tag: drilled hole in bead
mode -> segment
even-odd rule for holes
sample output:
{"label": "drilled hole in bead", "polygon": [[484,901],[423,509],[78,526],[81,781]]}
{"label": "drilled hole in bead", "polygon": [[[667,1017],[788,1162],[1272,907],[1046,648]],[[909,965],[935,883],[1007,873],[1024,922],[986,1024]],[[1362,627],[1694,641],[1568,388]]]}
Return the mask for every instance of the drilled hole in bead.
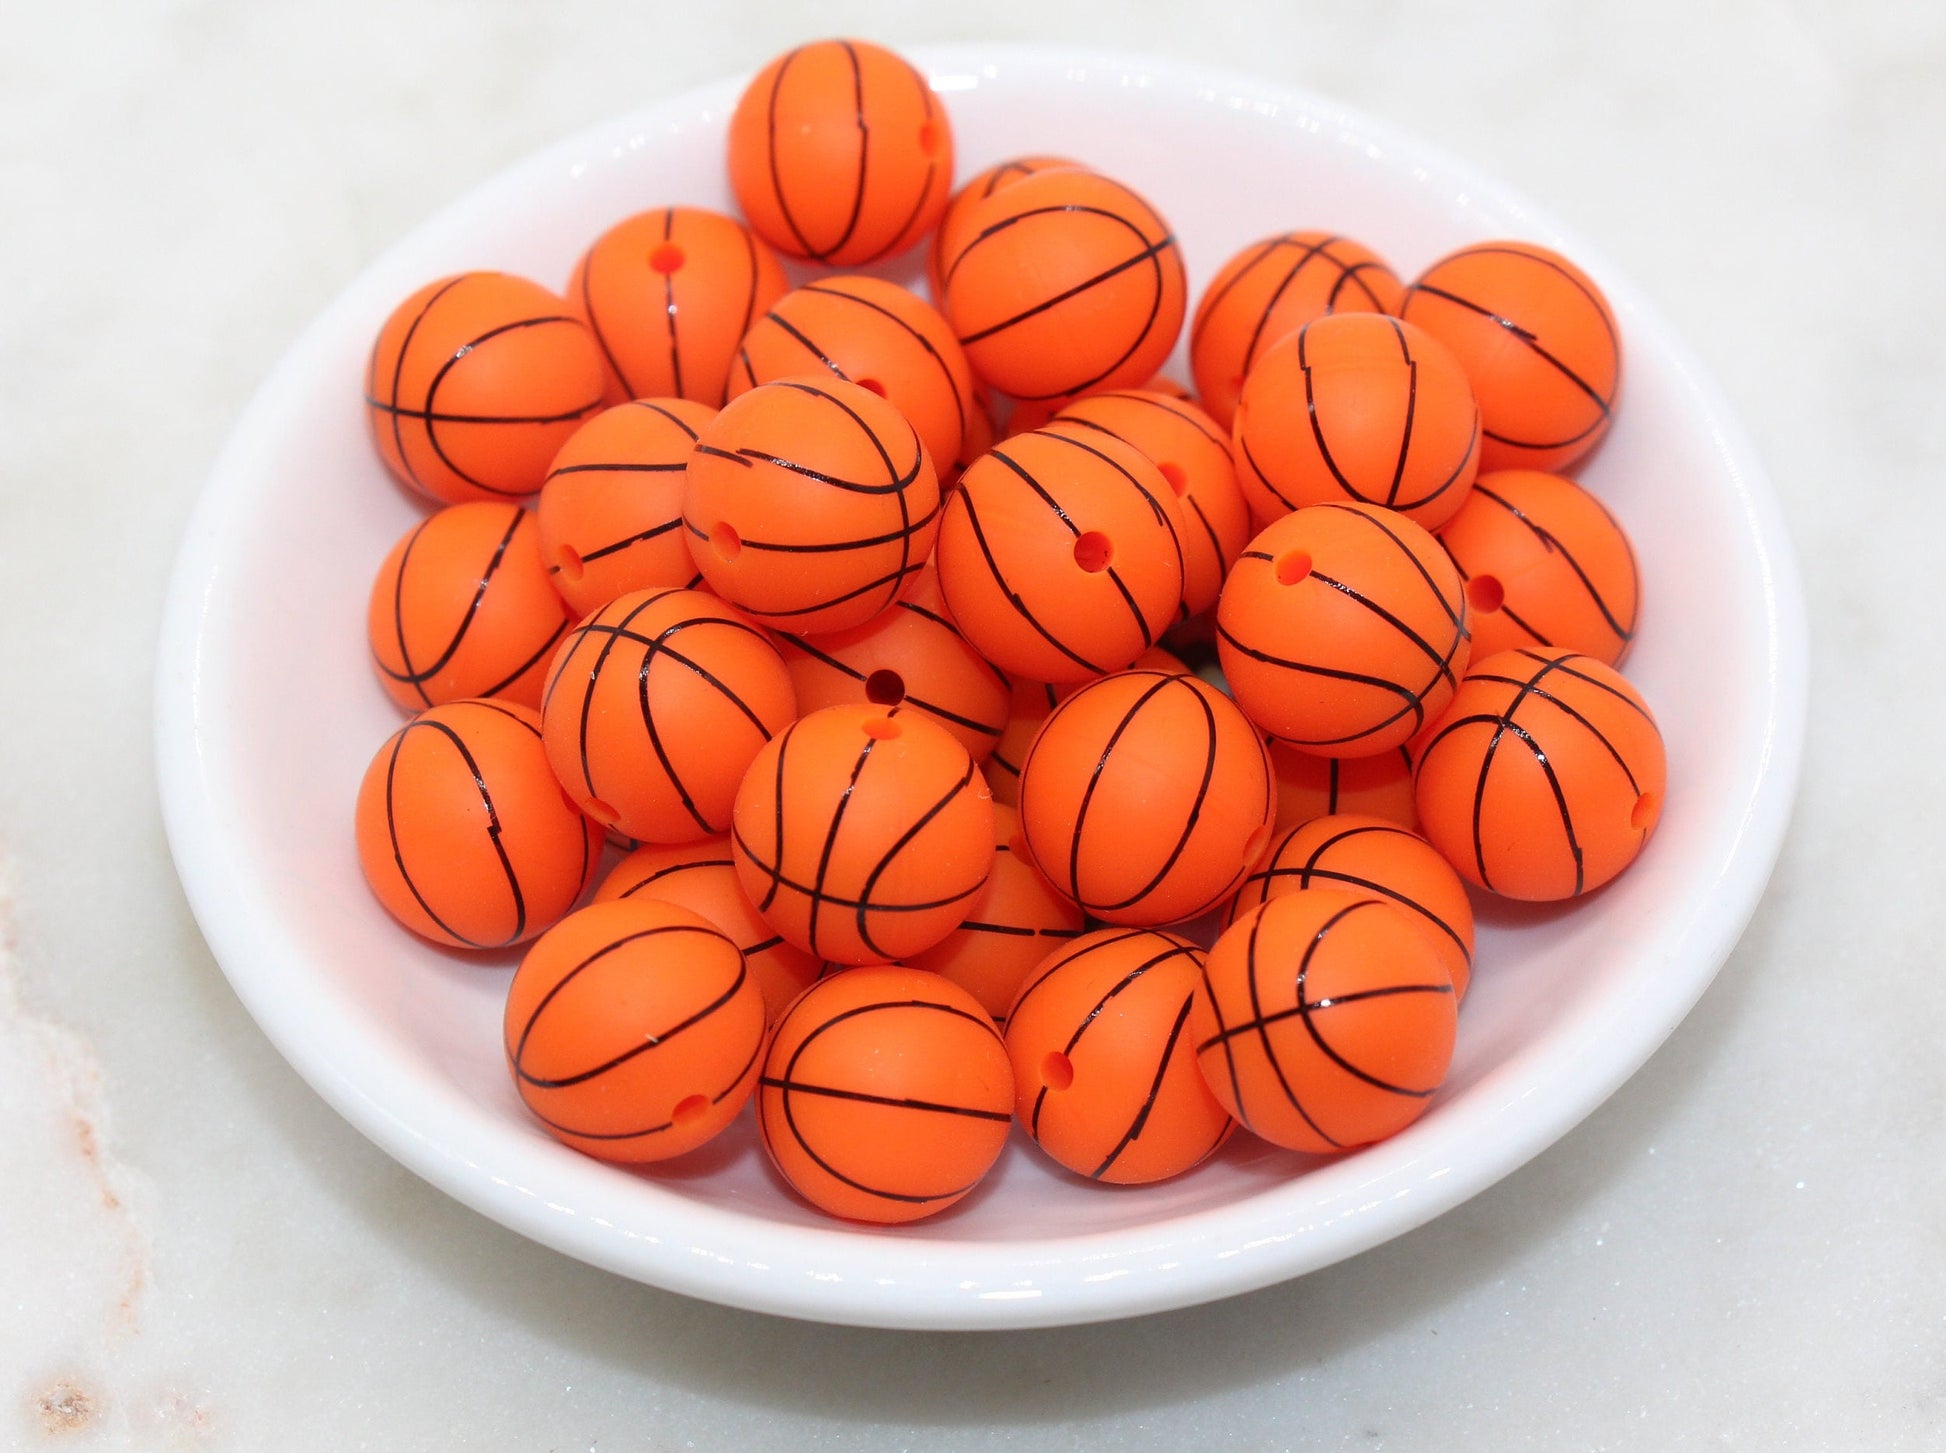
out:
{"label": "drilled hole in bead", "polygon": [[1504,589],[1500,581],[1492,575],[1477,575],[1468,580],[1465,590],[1468,602],[1473,611],[1485,614],[1500,610],[1504,601]]}
{"label": "drilled hole in bead", "polygon": [[1106,535],[1097,531],[1089,531],[1079,536],[1074,542],[1073,557],[1077,565],[1086,573],[1099,573],[1109,568],[1113,558],[1113,544]]}
{"label": "drilled hole in bead", "polygon": [[732,561],[738,558],[743,548],[743,543],[737,531],[726,521],[720,521],[710,530],[710,543],[716,554],[724,561]]}
{"label": "drilled hole in bead", "polygon": [[1643,793],[1636,799],[1630,814],[1630,826],[1639,831],[1647,831],[1654,826],[1659,817],[1661,801],[1660,794],[1652,791]]}
{"label": "drilled hole in bead", "polygon": [[672,274],[682,267],[686,259],[682,248],[676,244],[665,242],[652,250],[648,259],[649,265],[653,271],[665,275]]}
{"label": "drilled hole in bead", "polygon": [[855,380],[858,386],[881,398],[885,398],[887,394],[885,385],[877,379],[868,377]]}
{"label": "drilled hole in bead", "polygon": [[1175,494],[1180,497],[1186,494],[1189,482],[1186,471],[1178,464],[1172,461],[1159,463],[1159,470]]}
{"label": "drilled hole in bead", "polygon": [[1293,585],[1305,579],[1312,572],[1313,562],[1307,551],[1293,550],[1278,558],[1274,566],[1276,580],[1283,585]]}
{"label": "drilled hole in bead", "polygon": [[672,1112],[672,1123],[678,1129],[689,1127],[706,1115],[710,1107],[710,1102],[707,1096],[699,1093],[686,1097],[675,1106]]}
{"label": "drilled hole in bead", "polygon": [[555,570],[570,583],[581,581],[585,571],[585,563],[582,557],[572,546],[564,545],[557,548]]}
{"label": "drilled hole in bead", "polygon": [[896,670],[882,669],[869,674],[865,683],[865,693],[869,701],[876,705],[893,706],[900,704],[905,699],[906,689],[902,676]]}
{"label": "drilled hole in bead", "polygon": [[880,741],[896,740],[901,734],[901,728],[898,722],[889,718],[872,718],[863,723],[862,729],[867,737]]}
{"label": "drilled hole in bead", "polygon": [[1049,1090],[1062,1091],[1071,1087],[1074,1077],[1072,1062],[1065,1054],[1055,1051],[1045,1055],[1040,1067],[1040,1079]]}
{"label": "drilled hole in bead", "polygon": [[927,122],[921,125],[918,136],[919,150],[928,157],[935,156],[939,151],[942,139],[940,129],[935,123]]}

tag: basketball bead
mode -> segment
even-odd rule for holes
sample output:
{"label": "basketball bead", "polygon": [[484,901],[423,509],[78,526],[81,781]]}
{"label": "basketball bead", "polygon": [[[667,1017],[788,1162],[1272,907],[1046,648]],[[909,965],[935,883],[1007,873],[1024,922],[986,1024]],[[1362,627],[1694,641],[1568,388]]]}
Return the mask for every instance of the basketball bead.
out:
{"label": "basketball bead", "polygon": [[1423,832],[1467,881],[1509,898],[1546,901],[1575,897],[1610,881],[1633,861],[1659,821],[1666,787],[1666,755],[1659,729],[1641,695],[1619,672],[1589,657],[1553,647],[1502,652],[1474,664],[1439,722],[1415,748],[1417,805]]}
{"label": "basketball bead", "polygon": [[855,383],[889,401],[915,427],[935,467],[958,459],[974,407],[975,385],[965,355],[946,320],[936,309],[908,289],[872,276],[841,276],[815,281],[781,297],[754,321],[739,345],[730,381],[731,398],[757,385],[790,377],[828,373]]}
{"label": "basketball bead", "polygon": [[1286,1148],[1318,1155],[1345,1150],[1387,1138],[1422,1115],[1449,1068],[1456,1032],[1456,995],[1432,941],[1394,904],[1317,887],[1275,899],[1245,913],[1219,937],[1208,957],[1188,1027],[1206,1081],[1224,1107],[1253,1134]]}
{"label": "basketball bead", "polygon": [[1456,568],[1431,535],[1398,512],[1363,504],[1313,506],[1276,520],[1251,542],[1224,587],[1217,614],[1218,657],[1237,703],[1260,729],[1314,755],[1372,756],[1405,743],[1445,708],[1466,666],[1468,645],[1461,583]]}
{"label": "basketball bead", "polygon": [[729,828],[732,805],[744,772],[761,748],[794,719],[797,709],[788,671],[764,634],[741,614],[704,592],[673,589],[626,594],[575,626],[551,667],[541,712],[548,758],[567,793],[595,820],[641,842],[683,842],[719,834]]}
{"label": "basketball bead", "polygon": [[1463,998],[1470,980],[1474,941],[1474,917],[1463,883],[1448,862],[1425,839],[1381,818],[1339,814],[1311,820],[1280,835],[1259,859],[1225,912],[1226,925],[1263,902],[1313,888],[1328,888],[1391,902],[1409,913],[1436,946],[1458,998]]}
{"label": "basketball bead", "polygon": [[966,220],[978,203],[1028,176],[1047,170],[1085,170],[1080,163],[1058,156],[1030,155],[999,162],[977,174],[951,196],[930,241],[927,257],[927,279],[933,298],[943,297],[943,260],[956,255],[966,240]]}
{"label": "basketball bead", "polygon": [[1182,509],[1185,579],[1180,617],[1199,614],[1215,605],[1225,576],[1252,535],[1249,511],[1238,483],[1229,441],[1210,417],[1190,402],[1149,389],[1090,394],[1065,406],[1048,427],[1078,431],[1077,438],[1106,435],[1129,445],[1153,461],[1176,496]]}
{"label": "basketball bead", "polygon": [[1014,808],[995,804],[996,851],[988,881],[971,902],[966,919],[936,945],[904,960],[911,967],[934,971],[970,992],[1000,1027],[1005,1027],[1008,1010],[1024,981],[1051,952],[1083,933],[1085,917],[1080,908],[1051,885],[1032,861]]}
{"label": "basketball bead", "polygon": [[741,952],[763,998],[767,1018],[774,1020],[794,997],[818,977],[821,962],[789,944],[764,922],[742,889],[734,865],[728,835],[679,844],[648,844],[637,847],[616,863],[594,892],[593,902],[641,898],[672,903],[701,915],[727,935]]}
{"label": "basketball bead", "polygon": [[696,1148],[726,1128],[753,1090],[765,1036],[763,1000],[734,942],[703,916],[671,903],[642,899],[595,903],[570,915],[535,941],[512,978],[504,1013],[504,1048],[516,1089],[525,1104],[552,1136],[575,1149],[604,1160],[632,1163],[660,1161]]}
{"label": "basketball bead", "polygon": [[1246,378],[1268,348],[1318,318],[1341,312],[1397,314],[1403,299],[1403,285],[1390,267],[1368,248],[1351,239],[1320,231],[1297,231],[1264,238],[1240,250],[1219,269],[1199,303],[1191,325],[1190,353],[1198,397],[1212,418],[1229,430]]}
{"label": "basketball bead", "polygon": [[778,648],[791,674],[801,714],[837,704],[903,705],[950,731],[979,763],[986,760],[1003,734],[1010,712],[1011,684],[963,638],[947,609],[933,568],[929,563],[915,578],[910,591],[891,608],[862,625],[830,634],[779,638]]}
{"label": "basketball bead", "polygon": [[1125,667],[1154,643],[1178,612],[1184,579],[1183,519],[1175,494],[1153,461],[1106,434],[1081,438],[1048,430],[1011,438],[969,466],[946,505],[935,558],[946,602],[967,640],[1004,672],[1044,682],[1075,682]]}
{"label": "basketball bead", "polygon": [[702,432],[685,474],[684,522],[694,560],[712,589],[770,627],[805,634],[841,630],[864,623],[895,602],[927,559],[939,528],[940,492],[934,469],[915,430],[890,403],[860,386],[827,375],[824,379],[781,380],[759,386],[732,400]]}
{"label": "basketball bead", "polygon": [[1110,178],[1082,170],[1048,170],[1020,179],[967,210],[964,242],[950,257],[942,256],[940,307],[952,324],[977,375],[1006,394],[1028,401],[1066,400],[1096,389],[1139,386],[1157,372],[1172,350],[1185,312],[1186,280],[1177,241],[1167,222],[1137,193]]}
{"label": "basketball bead", "polygon": [[565,609],[549,582],[532,513],[510,502],[479,501],[445,507],[412,529],[393,546],[377,573],[368,600],[368,639],[381,683],[393,701],[408,712],[468,697],[498,698],[537,708],[546,660],[571,623]]}
{"label": "basketball bead", "polygon": [[1428,529],[1435,529],[1459,510],[1478,470],[1481,416],[1459,361],[1431,336],[1393,317],[1372,313],[1345,313],[1320,318],[1266,350],[1245,382],[1232,426],[1241,486],[1256,514],[1271,519],[1283,511],[1321,503],[1355,501],[1395,509]]}
{"label": "basketball bead", "polygon": [[678,398],[641,399],[605,411],[581,426],[553,459],[535,507],[542,557],[556,590],[579,618],[632,591],[662,587],[694,588],[701,580],[680,523],[687,458],[701,431],[715,415],[714,408]]}
{"label": "basketball bead", "polygon": [[740,209],[760,237],[785,255],[837,267],[855,267],[903,252],[934,227],[948,203],[953,171],[953,140],[949,120],[922,74],[892,51],[863,41],[825,40],[797,47],[762,69],[741,95],[728,127],[729,178]]}
{"label": "basketball bead", "polygon": [[1003,1035],[1015,1077],[1015,1119],[1042,1150],[1071,1172],[1110,1184],[1150,1184],[1180,1174],[1204,1160],[1227,1139],[1235,1124],[1205,1082],[1187,1029],[1204,956],[1189,940],[1149,929],[1107,929],[1088,934],[1049,957],[1022,988]]}
{"label": "basketball bead", "polygon": [[1352,813],[1381,818],[1410,830],[1417,828],[1412,761],[1406,746],[1391,748],[1368,757],[1346,758],[1316,756],[1273,739],[1269,744],[1279,794],[1275,832],[1280,833],[1313,819],[1339,813]]}
{"label": "basketball bead", "polygon": [[772,1034],[756,1097],[759,1133],[772,1162],[796,1192],[816,1208],[835,1217],[882,1224],[907,1223],[942,1211],[974,1189],[999,1157],[1012,1122],[1013,1084],[1007,1054],[991,1021],[970,994],[935,974],[894,965],[850,969],[813,985],[788,1010]]}
{"label": "basketball bead", "polygon": [[374,440],[387,469],[413,490],[442,503],[520,497],[536,492],[553,456],[582,422],[604,407],[602,360],[592,335],[559,296],[528,280],[499,272],[469,272],[440,279],[412,294],[391,314],[379,332],[365,373],[364,396]]}
{"label": "basketball bead", "polygon": [[611,400],[681,398],[716,408],[725,402],[730,366],[738,343],[757,317],[788,290],[787,278],[772,251],[737,220],[699,207],[665,207],[632,216],[606,230],[577,262],[566,293],[572,311],[586,323],[600,348]]}
{"label": "basketball bead", "polygon": [[1617,666],[1634,638],[1639,604],[1639,573],[1633,550],[1622,527],[1592,494],[1568,479],[1535,471],[1511,470],[1481,476],[1465,507],[1439,531],[1439,538],[1465,579],[1474,654],[1482,657],[1522,646],[1562,646]]}
{"label": "basketball bead", "polygon": [[757,754],[736,796],[733,844],[740,881],[761,914],[787,941],[821,958],[853,964],[900,961],[939,942],[964,920],[993,863],[995,838],[990,792],[964,747],[943,729],[907,707],[834,706],[802,716]]}
{"label": "basketball bead", "polygon": [[1022,679],[1013,682],[1008,716],[999,739],[981,769],[990,786],[996,803],[1012,806],[1017,805],[1020,770],[1035,734],[1061,698],[1061,693],[1053,685]]}
{"label": "basketball bead", "polygon": [[414,717],[380,747],[362,779],[355,810],[355,840],[365,878],[382,906],[407,928],[436,942],[459,948],[498,948],[532,939],[569,911],[593,877],[601,845],[600,828],[575,808],[548,767],[536,712],[507,702],[461,701],[439,705]]}
{"label": "basketball bead", "polygon": [[1407,288],[1400,315],[1439,339],[1459,360],[1471,380],[1482,414],[1481,470],[1494,471],[1516,468],[1561,472],[1586,455],[1608,430],[1622,371],[1619,331],[1605,295],[1586,274],[1558,252],[1526,242],[1494,241],[1463,248],[1437,261]]}
{"label": "basketball bead", "polygon": [[1150,925],[1183,921],[1205,912],[1232,893],[1268,840],[1276,801],[1268,751],[1255,729],[1225,694],[1195,676],[1131,670],[1091,683],[1059,703],[1035,737],[1020,775],[1019,810],[1031,855],[1052,882],[1094,917],[1115,924]]}

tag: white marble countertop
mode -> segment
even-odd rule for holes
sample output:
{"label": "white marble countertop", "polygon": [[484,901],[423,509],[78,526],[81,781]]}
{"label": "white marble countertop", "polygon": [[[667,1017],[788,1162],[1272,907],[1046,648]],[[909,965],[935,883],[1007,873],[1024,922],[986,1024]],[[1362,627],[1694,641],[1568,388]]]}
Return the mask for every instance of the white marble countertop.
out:
{"label": "white marble countertop", "polygon": [[[0,56],[0,489],[0,677],[12,687],[0,731],[0,1447],[330,1449],[1100,1446],[1421,1449],[1937,1448],[1946,1437],[1946,986],[1938,962],[1942,776],[1936,556],[1946,519],[1946,291],[1938,143],[1946,134],[1946,12],[1934,4],[1501,6],[985,4],[639,5],[101,3],[15,11]],[[1816,660],[1807,765],[1797,818],[1768,898],[1716,984],[1666,1047],[1601,1111],[1523,1171],[1418,1232],[1304,1280],[1201,1308],[1095,1328],[976,1336],[819,1328],[699,1304],[614,1278],[523,1241],[424,1185],[358,1136],[296,1079],[237,1004],[181,900],[155,808],[149,706],[156,611],[181,525],[231,420],[302,323],[394,237],[498,166],[589,122],[759,61],[803,35],[849,31],[896,43],[985,38],[1111,42],[1292,80],[1433,137],[1544,201],[1641,282],[1718,376],[1768,461],[1805,562]]]}

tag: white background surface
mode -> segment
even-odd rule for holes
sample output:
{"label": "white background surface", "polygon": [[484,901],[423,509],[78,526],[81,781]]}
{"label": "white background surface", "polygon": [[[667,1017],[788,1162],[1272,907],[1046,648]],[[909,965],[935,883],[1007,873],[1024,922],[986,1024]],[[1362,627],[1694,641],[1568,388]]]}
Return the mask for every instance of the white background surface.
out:
{"label": "white background surface", "polygon": [[[1253,5],[714,6],[72,4],[10,15],[0,58],[0,620],[0,848],[11,885],[9,950],[0,960],[0,1446],[206,1448],[1076,1447],[1507,1448],[1926,1448],[1946,1437],[1946,996],[1932,944],[1941,926],[1937,540],[1946,449],[1938,143],[1946,133],[1946,15],[1931,6],[1553,6],[1517,17],[1480,7]],[[148,709],[155,614],[179,528],[233,416],[302,323],[393,238],[497,167],[580,126],[698,81],[752,67],[797,38],[847,30],[888,42],[1041,38],[1149,49],[1305,85],[1444,143],[1558,211],[1646,289],[1719,377],[1769,463],[1806,566],[1815,650],[1811,732],[1800,812],[1769,897],[1719,981],[1665,1049],[1605,1108],[1535,1164],[1428,1228],[1334,1269],[1224,1304],[1105,1327],[975,1337],[822,1329],[718,1309],[625,1283],[528,1244],[443,1198],[372,1149],[298,1082],[237,1006],[180,900],[154,808]]]}

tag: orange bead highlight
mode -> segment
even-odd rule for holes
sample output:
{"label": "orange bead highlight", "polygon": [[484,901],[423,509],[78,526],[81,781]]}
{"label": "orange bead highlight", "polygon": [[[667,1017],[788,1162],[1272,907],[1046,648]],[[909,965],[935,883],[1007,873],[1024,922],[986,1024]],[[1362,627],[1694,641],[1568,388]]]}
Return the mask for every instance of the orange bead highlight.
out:
{"label": "orange bead highlight", "polygon": [[1522,470],[1481,475],[1465,507],[1440,530],[1439,538],[1465,579],[1474,654],[1482,657],[1525,646],[1561,646],[1617,666],[1634,638],[1641,584],[1633,549],[1620,525],[1591,493],[1560,476]]}
{"label": "orange bead highlight", "polygon": [[924,76],[896,53],[857,40],[826,40],[798,47],[763,68],[744,91],[729,124],[729,177],[740,208],[760,237],[789,256],[841,267],[855,267],[905,251],[936,225],[948,202],[953,171],[953,137],[947,114],[934,97]]}
{"label": "orange bead highlight", "polygon": [[1254,1134],[1288,1149],[1318,1154],[1347,1150],[1394,1135],[1422,1113],[1448,1070],[1455,1039],[1456,1003],[1452,985],[1431,941],[1402,909],[1381,901],[1321,888],[1301,891],[1254,908],[1223,933],[1211,951],[1188,1027],[1207,1083],[1228,1111]]}
{"label": "orange bead highlight", "polygon": [[1197,392],[1203,406],[1222,428],[1229,429],[1247,376],[1268,348],[1318,318],[1340,312],[1399,313],[1404,287],[1392,269],[1372,251],[1356,241],[1325,232],[1299,231],[1268,237],[1241,249],[1220,268],[1200,301],[1191,326],[1190,351]]}
{"label": "orange bead highlight", "polygon": [[698,207],[666,207],[631,216],[603,233],[577,263],[567,290],[569,306],[588,326],[599,344],[612,400],[683,398],[716,408],[724,402],[734,350],[755,319],[789,289],[785,274],[773,253],[736,219]]}
{"label": "orange bead highlight", "polygon": [[904,707],[832,706],[802,717],[756,755],[736,797],[733,841],[740,882],[761,913],[788,941],[821,958],[852,964],[901,960],[936,944],[964,920],[993,863],[995,838],[990,793],[967,752],[946,730]]}
{"label": "orange bead highlight", "polygon": [[692,554],[711,588],[769,626],[798,633],[821,633],[860,625],[892,604],[923,565],[938,531],[941,490],[916,431],[890,403],[858,385],[828,377],[769,382],[737,397],[704,429],[687,468],[684,519]]}
{"label": "orange bead highlight", "polygon": [[883,1225],[910,1222],[944,1210],[975,1188],[1003,1150],[1012,1120],[1013,1086],[1007,1054],[990,1020],[967,992],[927,971],[888,965],[848,970],[817,983],[792,1005],[773,1033],[756,1098],[759,1132],[773,1163],[798,1194],[826,1214]]}
{"label": "orange bead highlight", "polygon": [[379,749],[360,784],[355,816],[356,844],[364,875],[380,903],[407,928],[439,943],[462,948],[497,948],[531,939],[566,914],[587,886],[597,866],[601,830],[570,803],[548,766],[536,712],[510,703],[462,700],[434,707],[409,721]]}
{"label": "orange bead highlight", "polygon": [[1482,471],[1516,468],[1561,471],[1588,453],[1607,431],[1615,405],[1621,370],[1620,333],[1606,298],[1590,278],[1561,254],[1531,243],[1498,240],[1464,248],[1437,261],[1407,288],[1400,315],[1437,337],[1458,358],[1470,378],[1483,416]]}
{"label": "orange bead highlight", "polygon": [[764,1039],[763,1001],[735,944],[705,917],[667,902],[644,899],[596,903],[565,918],[533,944],[511,981],[504,1016],[504,1047],[516,1088],[526,1106],[556,1140],[603,1160],[632,1163],[661,1161],[700,1146],[728,1126],[753,1090]]}
{"label": "orange bead highlight", "polygon": [[394,475],[417,492],[443,503],[518,497],[537,491],[550,461],[576,428],[604,405],[602,362],[592,334],[557,295],[526,279],[498,272],[470,272],[435,281],[407,298],[379,331],[363,382],[367,414],[380,456]]}
{"label": "orange bead highlight", "polygon": [[542,712],[548,760],[568,793],[595,820],[641,842],[685,842],[725,832],[742,775],[763,746],[794,719],[797,710],[788,671],[765,635],[740,613],[701,591],[663,590],[625,594],[575,627],[550,668]]}
{"label": "orange bead highlight", "polygon": [[603,412],[581,427],[553,459],[536,505],[542,555],[554,586],[579,618],[632,591],[668,587],[694,588],[701,580],[680,522],[687,459],[701,431],[715,415],[714,408],[681,399],[639,399]]}
{"label": "orange bead highlight", "polygon": [[1251,542],[1224,587],[1217,614],[1219,660],[1237,703],[1260,729],[1318,756],[1365,756],[1404,744],[1445,708],[1468,661],[1463,599],[1459,574],[1431,534],[1398,513],[1370,505],[1320,505],[1297,511],[1274,522]]}
{"label": "orange bead highlight", "polygon": [[1470,669],[1445,714],[1415,751],[1417,803],[1423,832],[1466,880],[1510,898],[1547,901],[1576,897],[1611,880],[1633,861],[1659,821],[1666,788],[1666,755],[1659,730],[1643,698],[1620,673],[1594,659],[1561,649],[1522,649],[1490,656]]}
{"label": "orange bead highlight", "polygon": [[1338,813],[1354,813],[1381,818],[1413,831],[1417,826],[1412,762],[1406,746],[1396,747],[1365,758],[1319,757],[1273,739],[1269,745],[1278,787],[1278,807],[1275,829],[1278,834],[1312,819]]}
{"label": "orange bead highlight", "polygon": [[1004,1033],[1015,1081],[1015,1118],[1039,1147],[1060,1164],[1079,1175],[1112,1184],[1145,1184],[1176,1176],[1207,1158],[1227,1139],[1235,1124],[1204,1081],[1187,1028],[1204,956],[1186,939],[1148,929],[1108,929],[1089,934],[1046,959],[1020,993]]}
{"label": "orange bead highlight", "polygon": [[502,699],[537,708],[546,660],[571,622],[547,577],[533,514],[512,503],[479,501],[445,507],[400,538],[381,565],[368,600],[367,635],[381,683],[393,701],[407,711],[470,697]]}
{"label": "orange bead highlight", "polygon": [[1131,670],[1091,683],[1058,705],[1035,738],[1020,776],[1020,813],[1031,854],[1053,883],[1095,917],[1111,923],[1149,925],[1181,921],[1205,912],[1234,891],[1269,839],[1276,797],[1268,754],[1261,738],[1228,697],[1195,676]]}

